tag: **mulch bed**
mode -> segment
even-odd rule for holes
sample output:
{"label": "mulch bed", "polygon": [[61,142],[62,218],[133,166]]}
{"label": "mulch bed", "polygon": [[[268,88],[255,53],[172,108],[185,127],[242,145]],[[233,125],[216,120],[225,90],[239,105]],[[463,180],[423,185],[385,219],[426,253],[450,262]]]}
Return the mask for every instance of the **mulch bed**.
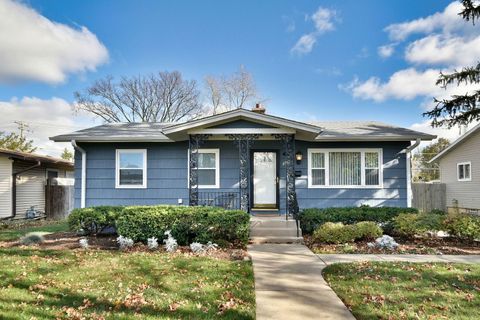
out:
{"label": "mulch bed", "polygon": [[[88,239],[89,246],[88,250],[120,250],[116,240],[116,236],[90,236],[86,237],[80,236],[73,232],[60,232],[45,235],[44,237],[45,241],[39,244],[33,245],[38,248],[48,250],[85,250],[79,245],[79,240],[83,238]],[[242,248],[230,247],[232,248],[220,248],[201,253],[193,253],[188,246],[180,246],[175,253],[179,254],[205,256],[225,260],[245,260],[249,257],[246,250]],[[150,251],[146,245],[140,244],[136,244],[125,251],[131,252],[148,252]],[[23,245],[18,241],[7,241],[3,242],[0,242],[0,248],[22,247]],[[163,247],[160,245],[158,251],[164,251]]]}
{"label": "mulch bed", "polygon": [[476,255],[480,254],[480,242],[467,242],[452,238],[429,238],[407,239],[403,239],[396,237],[395,239],[399,245],[398,249],[393,251],[389,250],[381,250],[376,248],[372,249],[367,246],[368,241],[345,244],[341,244],[337,245],[333,244],[316,244],[312,242],[311,236],[304,236],[305,242],[310,249],[317,253],[326,253],[377,254],[440,254],[463,255]]}

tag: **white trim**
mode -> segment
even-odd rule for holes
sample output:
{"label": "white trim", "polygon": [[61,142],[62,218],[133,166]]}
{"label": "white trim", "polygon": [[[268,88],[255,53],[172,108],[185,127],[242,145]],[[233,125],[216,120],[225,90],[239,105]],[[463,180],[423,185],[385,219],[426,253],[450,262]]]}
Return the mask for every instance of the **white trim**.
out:
{"label": "white trim", "polygon": [[198,127],[204,126],[224,121],[232,121],[238,118],[244,118],[258,121],[262,123],[273,124],[281,126],[288,127],[316,134],[320,133],[321,129],[320,127],[306,123],[296,121],[266,114],[260,114],[244,109],[236,109],[231,111],[191,121],[185,123],[177,124],[162,128],[162,132],[168,135],[169,134]]}
{"label": "white trim", "polygon": [[[214,153],[215,155],[215,185],[198,185],[199,190],[200,189],[219,189],[220,187],[220,149],[218,148],[214,148],[206,149],[200,148],[199,150],[198,148],[198,153]],[[191,150],[187,149],[187,187],[190,188],[190,165],[189,167],[190,159],[190,151]],[[199,168],[198,168],[197,170],[203,170]],[[209,168],[210,170],[214,168]]]}
{"label": "white trim", "polygon": [[[467,181],[471,181],[472,179],[472,168],[471,161],[467,161],[469,162],[463,162],[457,163],[457,180],[461,182]],[[462,178],[462,180],[459,176],[459,170],[460,166],[465,166],[468,165],[469,167],[469,177],[467,178]],[[465,175],[465,172],[464,173]]]}
{"label": "white trim", "polygon": [[205,129],[197,129],[191,130],[186,133],[190,134],[231,134],[294,134],[296,131],[292,129],[284,128],[209,128]]}
{"label": "white trim", "polygon": [[412,207],[413,195],[411,183],[411,154],[410,152],[406,152],[406,173],[407,193],[407,207],[410,208]]}
{"label": "white trim", "polygon": [[[147,149],[116,149],[115,172],[115,189],[143,189],[147,188]],[[119,164],[120,156],[119,158],[120,153],[139,153],[141,152],[143,156],[142,180],[142,185],[120,185],[120,162]]]}
{"label": "white trim", "polygon": [[[307,160],[308,173],[307,171],[308,188],[340,189],[379,189],[383,188],[383,148],[308,148],[307,151],[308,155]],[[329,185],[329,152],[361,152],[361,185]],[[378,152],[379,174],[379,185],[366,185],[365,182],[366,179],[365,174],[365,153],[370,152]],[[325,167],[325,185],[312,185],[312,176],[311,157],[312,153],[324,153],[325,155],[324,163]]]}
{"label": "white trim", "polygon": [[57,169],[46,168],[45,175],[45,179],[48,179],[48,173],[49,171],[54,172],[56,172],[57,173],[57,177],[60,178],[59,174],[59,170]]}
{"label": "white trim", "polygon": [[81,202],[80,206],[81,208],[85,208],[86,204],[86,188],[87,168],[86,169],[87,161],[87,155],[86,151],[82,148],[78,146],[75,140],[71,140],[71,143],[74,148],[80,152],[81,152]]}

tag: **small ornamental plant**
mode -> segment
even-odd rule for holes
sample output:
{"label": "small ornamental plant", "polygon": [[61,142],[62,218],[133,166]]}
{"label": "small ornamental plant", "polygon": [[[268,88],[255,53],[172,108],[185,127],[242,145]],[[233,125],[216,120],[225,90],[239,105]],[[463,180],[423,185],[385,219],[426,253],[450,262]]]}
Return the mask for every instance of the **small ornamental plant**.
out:
{"label": "small ornamental plant", "polygon": [[204,245],[200,243],[196,242],[194,242],[190,244],[190,248],[193,253],[200,253],[204,251],[205,251]]}
{"label": "small ornamental plant", "polygon": [[134,242],[133,240],[127,237],[124,237],[120,235],[117,239],[117,243],[118,243],[121,250],[124,250],[129,248],[133,246]]}
{"label": "small ornamental plant", "polygon": [[84,238],[83,238],[79,240],[79,244],[81,248],[86,249],[90,248],[89,247],[88,239]]}
{"label": "small ornamental plant", "polygon": [[218,244],[214,243],[213,243],[210,241],[209,240],[205,247],[206,250],[208,251],[213,250],[217,250],[218,248]]}
{"label": "small ornamental plant", "polygon": [[164,240],[164,246],[166,251],[169,252],[175,252],[178,247],[178,245],[177,241],[172,235],[170,230],[168,230],[163,234],[167,236],[167,239]]}
{"label": "small ornamental plant", "polygon": [[159,245],[158,244],[158,239],[154,237],[152,237],[147,239],[147,245],[150,250],[154,250],[157,249]]}
{"label": "small ornamental plant", "polygon": [[387,235],[383,235],[383,236],[376,239],[374,243],[372,242],[368,243],[367,246],[372,249],[376,247],[382,249],[394,250],[398,247],[398,243],[395,241],[393,237]]}

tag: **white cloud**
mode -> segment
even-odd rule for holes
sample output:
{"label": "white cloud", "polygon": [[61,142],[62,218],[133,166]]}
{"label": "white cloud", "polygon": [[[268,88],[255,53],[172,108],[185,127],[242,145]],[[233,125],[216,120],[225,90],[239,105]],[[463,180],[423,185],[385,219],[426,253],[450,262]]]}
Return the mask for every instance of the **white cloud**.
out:
{"label": "white cloud", "polygon": [[[378,77],[372,77],[363,82],[355,79],[347,85],[342,87],[345,90],[350,92],[356,98],[367,100],[373,100],[377,102],[381,102],[388,99],[411,100],[418,97],[425,97],[431,101],[434,97],[439,99],[456,94],[464,94],[480,89],[480,85],[469,85],[451,86],[445,90],[435,84],[441,71],[437,69],[428,69],[424,71],[418,71],[412,67],[395,72],[386,82],[382,82]],[[424,107],[431,107],[430,103]]]}
{"label": "white cloud", "polygon": [[105,63],[108,59],[108,52],[104,45],[85,27],[75,29],[67,25],[51,21],[23,3],[10,0],[0,0],[0,82],[6,83],[31,80],[52,83],[61,83],[67,78],[68,74],[94,71],[98,65]]}
{"label": "white cloud", "polygon": [[378,52],[379,56],[383,58],[387,58],[391,56],[394,53],[395,49],[395,44],[387,44],[389,45],[385,45],[378,47]]}
{"label": "white cloud", "polygon": [[291,50],[296,53],[299,54],[305,54],[311,52],[315,43],[316,43],[316,35],[312,33],[311,34],[307,34],[302,36]]}
{"label": "white cloud", "polygon": [[[437,127],[433,128],[428,120],[421,122],[412,124],[409,128],[418,131],[438,136],[436,137],[438,138],[433,141],[437,141],[439,137],[440,138],[445,138],[452,142],[457,139],[461,136],[459,127],[454,127],[449,129],[444,127]],[[476,126],[480,122],[476,122],[470,123],[466,129],[467,131],[471,129]],[[420,150],[431,142],[422,142],[418,150]]]}
{"label": "white cloud", "polygon": [[480,56],[480,36],[475,37],[468,39],[465,37],[453,37],[434,34],[415,41],[408,45],[406,50],[405,57],[408,62],[419,64],[427,64],[448,65],[459,66],[472,65],[477,63]]}
{"label": "white cloud", "polygon": [[424,102],[419,106],[431,109],[433,98],[442,99],[458,94],[465,94],[480,89],[480,85],[450,85],[446,90],[436,85],[440,72],[449,73],[455,69],[463,66],[476,64],[480,53],[480,29],[473,27],[471,23],[465,22],[458,14],[463,6],[458,2],[452,2],[442,11],[429,16],[402,23],[389,25],[385,30],[389,33],[390,38],[395,42],[379,47],[378,52],[381,57],[387,57],[393,54],[394,47],[399,45],[408,37],[415,34],[422,34],[421,38],[408,41],[405,52],[405,62],[414,65],[395,72],[387,79],[383,81],[378,77],[371,77],[363,81],[356,78],[348,84],[340,87],[347,90],[356,98],[381,102],[389,99],[410,100],[422,97]]}
{"label": "white cloud", "polygon": [[389,25],[385,29],[391,39],[395,41],[402,41],[413,34],[428,34],[439,30],[445,33],[450,33],[456,30],[462,29],[466,27],[464,20],[458,15],[462,8],[460,1],[454,1],[445,8],[443,12],[438,12],[432,15],[406,22]]}
{"label": "white cloud", "polygon": [[82,115],[74,115],[71,105],[67,101],[55,97],[45,100],[34,97],[24,97],[21,99],[14,98],[9,101],[0,101],[0,113],[2,116],[0,120],[0,126],[2,131],[17,131],[17,125],[14,121],[20,120],[26,123],[29,127],[29,131],[26,132],[27,137],[34,140],[34,145],[38,147],[36,153],[47,154],[55,156],[59,156],[65,147],[70,147],[70,143],[56,143],[47,139],[51,136],[70,132],[94,125],[93,120]]}
{"label": "white cloud", "polygon": [[302,55],[312,52],[314,46],[319,36],[327,32],[332,31],[336,28],[334,22],[338,20],[338,16],[336,11],[327,8],[319,7],[316,12],[312,15],[306,17],[306,20],[310,20],[313,21],[315,29],[314,31],[307,34],[302,35],[291,50],[291,53]]}

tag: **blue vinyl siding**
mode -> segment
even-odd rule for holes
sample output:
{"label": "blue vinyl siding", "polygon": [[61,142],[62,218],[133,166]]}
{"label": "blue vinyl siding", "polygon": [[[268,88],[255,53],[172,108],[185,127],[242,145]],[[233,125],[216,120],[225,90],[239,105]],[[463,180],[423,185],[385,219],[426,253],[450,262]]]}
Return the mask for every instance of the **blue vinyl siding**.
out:
{"label": "blue vinyl siding", "polygon": [[[304,157],[300,165],[295,164],[295,170],[301,171],[301,176],[296,178],[296,184],[299,206],[303,208],[312,207],[357,206],[364,204],[375,206],[407,206],[406,163],[405,154],[399,154],[410,142],[312,142],[296,141],[296,151],[301,151]],[[177,142],[173,143],[84,143],[80,145],[87,151],[87,193],[86,206],[105,205],[134,205],[177,204],[179,199],[183,199],[183,204],[188,204],[188,142]],[[383,148],[383,189],[342,189],[307,188],[307,175],[308,148]],[[115,149],[147,149],[147,189],[115,189]],[[200,191],[238,191],[239,170],[238,149],[231,140],[206,142],[203,148],[220,148],[220,189],[200,189]],[[252,150],[261,149],[277,150],[280,157],[280,210],[285,210],[285,169],[282,165],[284,158],[281,142],[259,140],[254,143]],[[75,204],[77,208],[80,204],[81,154],[75,152]]]}

